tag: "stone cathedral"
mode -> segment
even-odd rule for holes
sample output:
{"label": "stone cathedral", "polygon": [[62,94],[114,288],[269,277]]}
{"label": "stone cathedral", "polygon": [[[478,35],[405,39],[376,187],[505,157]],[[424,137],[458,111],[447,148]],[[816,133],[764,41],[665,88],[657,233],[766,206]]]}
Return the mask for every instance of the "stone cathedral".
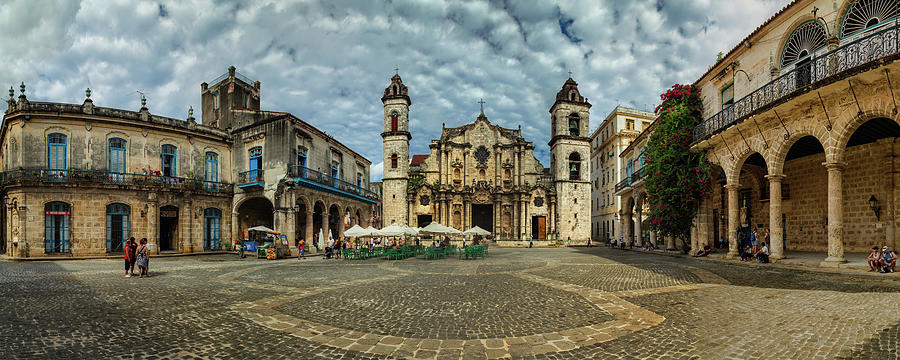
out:
{"label": "stone cathedral", "polygon": [[473,123],[453,128],[443,127],[440,139],[432,140],[429,145],[430,155],[409,155],[409,143],[413,136],[409,131],[411,101],[406,86],[399,75],[395,75],[383,93],[384,115],[383,145],[384,149],[383,205],[384,224],[405,224],[422,227],[433,221],[462,230],[477,226],[492,232],[497,240],[527,241],[530,237],[538,244],[564,243],[585,244],[590,236],[589,127],[590,104],[579,92],[576,82],[570,78],[564,83],[549,111],[552,135],[549,144],[551,151],[551,163],[549,168],[543,166],[533,154],[534,144],[523,138],[521,128],[511,129],[491,124],[483,110]]}

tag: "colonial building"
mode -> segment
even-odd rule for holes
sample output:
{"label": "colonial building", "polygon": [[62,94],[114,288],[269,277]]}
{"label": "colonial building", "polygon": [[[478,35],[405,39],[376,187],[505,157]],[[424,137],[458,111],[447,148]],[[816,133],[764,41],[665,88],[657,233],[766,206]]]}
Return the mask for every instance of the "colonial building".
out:
{"label": "colonial building", "polygon": [[434,221],[463,230],[476,225],[488,230],[503,240],[526,240],[532,237],[539,242],[560,241],[575,244],[585,244],[590,235],[589,214],[589,200],[590,184],[587,172],[589,151],[588,125],[590,104],[579,93],[576,82],[570,78],[564,84],[551,108],[551,166],[547,169],[533,156],[534,145],[523,138],[521,129],[510,129],[491,124],[483,111],[473,123],[453,128],[442,128],[441,139],[431,140],[429,154],[409,156],[409,107],[411,103],[407,88],[396,74],[384,92],[384,178],[383,190],[384,222],[422,226]]}
{"label": "colonial building", "polygon": [[897,100],[900,49],[898,45],[900,6],[895,0],[799,0],[791,3],[757,28],[697,80],[704,105],[703,122],[694,129],[693,151],[705,151],[716,169],[715,184],[700,210],[692,240],[695,249],[720,237],[728,238],[731,257],[737,254],[740,239],[754,228],[771,230],[772,259],[780,259],[789,251],[822,252],[825,266],[843,263],[845,251],[863,252],[875,245],[899,246],[897,230],[900,200],[900,180],[897,176],[899,130]]}
{"label": "colonial building", "polygon": [[[619,157],[626,166],[621,170],[623,178],[616,186],[616,194],[623,205],[618,215],[620,219],[619,225],[623,230],[623,238],[637,246],[642,246],[649,242],[655,247],[659,247],[655,232],[650,231],[646,219],[649,212],[646,189],[644,185],[645,172],[643,167],[644,161],[644,151],[655,123],[643,125],[643,130],[622,152]],[[667,238],[665,246],[669,249],[674,249],[675,245],[671,238]]]}
{"label": "colonial building", "polygon": [[620,157],[624,149],[637,137],[639,133],[650,125],[655,117],[653,113],[641,110],[617,106],[607,116],[591,136],[592,151],[591,156],[591,175],[592,183],[591,198],[592,238],[596,241],[606,242],[610,239],[618,239],[622,236],[620,222],[626,222],[621,213],[623,209],[622,202],[616,191],[627,185],[627,180],[635,170],[635,165]]}
{"label": "colonial building", "polygon": [[12,90],[0,133],[0,163],[4,169],[0,181],[5,210],[0,215],[2,238],[0,252],[15,257],[66,256],[91,256],[122,252],[122,241],[129,236],[148,238],[153,253],[170,251],[183,253],[219,250],[223,243],[242,238],[247,228],[262,224],[285,234],[292,248],[297,238],[311,239],[318,230],[339,232],[352,223],[368,225],[379,197],[368,189],[369,161],[318,129],[288,113],[260,111],[260,83],[240,75],[233,67],[210,86],[202,83],[202,124],[196,123],[191,110],[186,120],[151,115],[144,99],[139,112],[94,106],[89,88],[82,104],[35,102],[26,99],[24,83],[17,101]]}

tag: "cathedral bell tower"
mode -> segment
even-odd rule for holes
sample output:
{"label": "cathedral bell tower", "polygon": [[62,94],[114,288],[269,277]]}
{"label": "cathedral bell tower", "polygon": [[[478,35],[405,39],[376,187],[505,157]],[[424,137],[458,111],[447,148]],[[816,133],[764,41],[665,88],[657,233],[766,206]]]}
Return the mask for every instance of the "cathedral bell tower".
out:
{"label": "cathedral bell tower", "polygon": [[384,94],[381,99],[384,107],[384,129],[381,135],[383,139],[383,188],[382,193],[383,221],[384,227],[392,224],[409,225],[407,194],[407,188],[409,172],[409,142],[411,138],[409,131],[409,107],[411,103],[408,93],[407,87],[403,84],[400,76],[396,74],[391,79],[391,84],[384,90]]}
{"label": "cathedral bell tower", "polygon": [[590,216],[590,157],[589,112],[591,105],[579,92],[576,82],[570,77],[563,85],[549,111],[551,115],[551,139],[549,143],[551,155],[551,168],[557,195],[557,214],[555,218],[558,222],[554,228],[558,229],[558,240],[579,244],[586,244],[590,236],[591,221]]}

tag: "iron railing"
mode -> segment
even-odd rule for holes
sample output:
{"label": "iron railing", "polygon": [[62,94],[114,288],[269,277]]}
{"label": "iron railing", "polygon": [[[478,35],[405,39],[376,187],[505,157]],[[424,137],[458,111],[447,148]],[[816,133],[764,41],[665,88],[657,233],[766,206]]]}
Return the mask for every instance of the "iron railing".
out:
{"label": "iron railing", "polygon": [[264,171],[261,169],[255,169],[253,170],[239,172],[238,177],[238,186],[252,184],[260,185],[264,185],[265,181],[264,176]]}
{"label": "iron railing", "polygon": [[616,184],[615,188],[615,192],[617,193],[631,186],[631,178],[630,176],[626,176],[623,180]]}
{"label": "iron railing", "polygon": [[301,178],[323,185],[349,193],[365,197],[372,200],[379,201],[380,199],[377,193],[352,183],[334,177],[328,174],[299,165],[291,165],[288,170],[288,177]]}
{"label": "iron railing", "polygon": [[833,76],[855,68],[898,53],[898,32],[900,32],[900,23],[895,23],[889,27],[845,44],[833,50],[817,55],[813,54],[808,62],[796,65],[795,68],[773,80],[740,99],[731,106],[705,120],[695,127],[692,132],[694,144],[701,141],[729,127],[746,119],[760,109],[781,99],[791,96],[798,91],[805,92],[813,87],[808,85],[817,84]]}
{"label": "iron railing", "polygon": [[631,181],[632,183],[636,183],[641,180],[642,180],[644,176],[645,169],[646,168],[642,167],[634,171],[634,172],[631,177]]}
{"label": "iron railing", "polygon": [[3,186],[33,183],[111,184],[116,185],[149,186],[170,188],[180,190],[191,190],[224,193],[233,192],[233,184],[188,178],[158,175],[112,172],[104,170],[62,169],[28,168],[9,170],[0,173],[0,182]]}

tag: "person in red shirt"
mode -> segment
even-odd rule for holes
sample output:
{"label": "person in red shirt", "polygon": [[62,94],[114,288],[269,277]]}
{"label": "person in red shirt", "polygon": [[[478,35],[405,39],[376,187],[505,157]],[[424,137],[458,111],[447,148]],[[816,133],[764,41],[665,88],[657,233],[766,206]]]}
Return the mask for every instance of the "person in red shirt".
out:
{"label": "person in red shirt", "polygon": [[302,259],[304,256],[305,245],[306,243],[304,242],[306,241],[301,238],[298,244],[299,252],[299,254],[298,259]]}
{"label": "person in red shirt", "polygon": [[133,272],[135,263],[135,256],[136,244],[133,237],[127,239],[123,245],[125,265],[125,277],[127,278],[133,276]]}

